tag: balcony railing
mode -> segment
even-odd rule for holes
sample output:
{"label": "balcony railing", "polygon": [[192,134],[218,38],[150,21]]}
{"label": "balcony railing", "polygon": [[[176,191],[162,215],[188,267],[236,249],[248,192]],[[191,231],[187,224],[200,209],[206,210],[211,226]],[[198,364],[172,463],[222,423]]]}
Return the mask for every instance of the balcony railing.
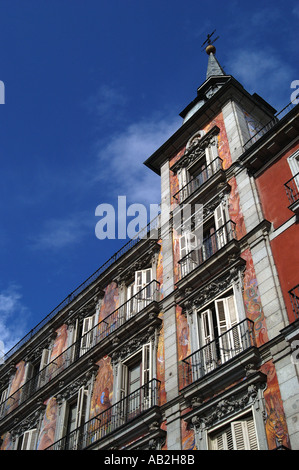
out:
{"label": "balcony railing", "polygon": [[0,411],[0,419],[6,416],[32,396],[32,394],[44,386],[69,367],[94,347],[99,345],[102,341],[153,302],[159,300],[160,290],[160,283],[154,280],[106,317],[76,341],[68,348],[53,360],[37,374],[28,381],[11,395],[1,404]]}
{"label": "balcony railing", "polygon": [[154,379],[149,382],[138,389],[88,421],[87,422],[44,450],[81,450],[93,445],[110,434],[152,408],[159,405],[159,397],[160,381]]}
{"label": "balcony railing", "polygon": [[195,177],[172,196],[177,202],[179,204],[181,203],[212,177],[216,172],[222,168],[222,160],[219,156],[208,165]]}
{"label": "balcony railing", "polygon": [[231,359],[235,357],[250,347],[254,345],[253,324],[252,320],[246,319],[236,325],[212,341],[208,343],[192,354],[184,359],[179,364],[179,376],[180,390],[200,379],[210,372],[213,371]]}
{"label": "balcony railing", "polygon": [[180,267],[179,270],[179,278],[181,279],[188,275],[192,271],[202,264],[232,240],[237,238],[236,235],[236,224],[230,220],[212,234],[207,237],[205,237],[202,241],[198,240],[198,246],[186,255],[178,262]]}
{"label": "balcony railing", "polygon": [[296,174],[296,175],[291,178],[288,182],[284,184],[289,201],[290,205],[298,201],[299,199],[299,173]]}
{"label": "balcony railing", "polygon": [[[157,233],[160,226],[160,213],[155,218],[148,223],[135,237],[131,239],[112,256],[105,263],[70,294],[40,322],[4,355],[5,361],[9,359],[16,351],[29,341],[58,313],[72,302],[88,287],[104,273],[125,254],[141,241],[147,238],[155,239],[153,234]],[[158,234],[156,238],[158,239]]]}
{"label": "balcony railing", "polygon": [[290,299],[293,311],[294,314],[296,319],[299,318],[299,283],[298,285],[291,289],[289,292]]}
{"label": "balcony railing", "polygon": [[275,124],[285,116],[296,104],[296,103],[291,102],[286,106],[278,113],[265,125],[256,132],[243,146],[244,150],[246,150],[249,148],[264,135],[271,129],[275,126]]}

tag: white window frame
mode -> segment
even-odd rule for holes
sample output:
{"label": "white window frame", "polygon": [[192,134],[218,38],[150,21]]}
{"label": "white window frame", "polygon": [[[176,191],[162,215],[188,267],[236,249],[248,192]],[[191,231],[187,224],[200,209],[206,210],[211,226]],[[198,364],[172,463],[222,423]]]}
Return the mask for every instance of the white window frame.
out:
{"label": "white window frame", "polygon": [[[247,410],[245,412],[227,420],[216,427],[207,431],[207,442],[209,450],[259,450],[259,442],[254,413]],[[230,443],[227,441],[228,431],[230,435]],[[215,435],[212,438],[211,435]]]}
{"label": "white window frame", "polygon": [[93,347],[95,338],[94,336],[94,332],[95,332],[94,328],[97,324],[98,318],[98,312],[90,316],[83,319],[82,332],[81,334],[80,349],[79,353],[80,357]]}
{"label": "white window frame", "polygon": [[299,150],[298,150],[287,159],[292,173],[293,175],[294,176],[299,173]]}
{"label": "white window frame", "polygon": [[37,428],[36,428],[29,430],[25,431],[23,435],[19,437],[19,439],[22,438],[21,449],[19,450],[35,450],[37,437]]}
{"label": "white window frame", "polygon": [[47,378],[47,370],[46,368],[49,363],[50,363],[52,351],[51,349],[45,349],[47,348],[43,349],[41,359],[39,370],[40,371],[39,376],[38,383],[38,387],[42,387],[48,381]]}
{"label": "white window frame", "polygon": [[[180,259],[186,258],[182,264],[181,262],[181,273],[182,277],[183,277],[190,273],[194,269],[195,269],[198,264],[198,241],[196,236],[192,231],[186,232],[181,235],[179,239]],[[191,252],[191,257],[186,256]]]}
{"label": "white window frame", "polygon": [[[89,388],[85,386],[79,387],[79,389],[75,397],[76,403],[76,415],[74,429],[82,425],[86,420],[89,407]],[[74,397],[72,399],[64,401],[61,408],[59,422],[56,428],[58,432],[58,436],[55,437],[55,440],[59,440],[66,436],[68,425],[70,405],[73,401]],[[72,446],[75,450],[78,441],[79,435],[75,435]]]}
{"label": "white window frame", "polygon": [[[221,364],[238,354],[237,350],[242,346],[240,329],[237,325],[241,322],[241,317],[245,317],[244,311],[239,307],[237,299],[238,291],[234,284],[217,297],[209,301],[199,309],[196,310],[196,314],[197,336],[195,333],[191,351],[195,352],[204,347],[203,353],[204,365],[203,365],[205,373],[209,372],[218,366],[219,357],[216,352],[214,330],[217,329],[217,337],[219,337],[219,343],[221,348],[220,353]],[[213,303],[216,316],[216,324],[213,319],[211,307]],[[224,312],[220,311],[221,302],[223,305]],[[227,330],[230,330],[227,335],[222,336]],[[232,311],[233,315],[230,315],[231,307],[233,307]]]}
{"label": "white window frame", "polygon": [[[127,286],[127,292],[126,315],[126,319],[130,318],[140,311],[153,300],[153,292],[152,283],[148,291],[146,288],[153,280],[153,272],[152,268],[145,268],[147,269],[139,270],[135,271],[134,282]],[[137,294],[141,291],[140,296]]]}
{"label": "white window frame", "polygon": [[0,403],[0,417],[1,417],[4,411],[4,405],[9,395],[9,387],[8,387],[1,392]]}

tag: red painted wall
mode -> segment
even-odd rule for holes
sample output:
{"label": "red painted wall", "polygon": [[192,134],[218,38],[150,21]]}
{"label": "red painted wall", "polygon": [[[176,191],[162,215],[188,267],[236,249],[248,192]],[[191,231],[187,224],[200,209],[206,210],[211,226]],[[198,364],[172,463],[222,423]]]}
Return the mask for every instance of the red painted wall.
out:
{"label": "red painted wall", "polygon": [[284,185],[293,176],[287,160],[287,158],[293,154],[299,147],[298,143],[291,148],[291,149],[272,165],[265,170],[256,180],[265,218],[273,223],[274,229],[276,229],[294,215],[288,208],[289,202]]}
{"label": "red painted wall", "polygon": [[[265,219],[269,220],[273,224],[274,230],[280,227],[295,215],[288,207],[289,204],[284,185],[293,176],[287,160],[299,147],[298,142],[278,160],[263,172],[257,179],[257,186],[262,206]],[[299,284],[299,252],[298,248],[299,230],[299,224],[293,224],[271,240],[271,245],[272,251],[278,274],[290,322],[294,322],[295,318],[289,297],[288,291]]]}

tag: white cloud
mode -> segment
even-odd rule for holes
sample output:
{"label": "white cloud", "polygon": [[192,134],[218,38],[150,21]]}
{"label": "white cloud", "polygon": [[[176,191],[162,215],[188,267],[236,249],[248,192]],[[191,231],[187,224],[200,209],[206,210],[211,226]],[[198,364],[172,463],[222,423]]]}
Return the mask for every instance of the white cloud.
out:
{"label": "white cloud", "polygon": [[292,78],[292,72],[291,67],[286,64],[273,50],[267,49],[247,50],[242,49],[234,51],[226,66],[226,71],[238,79],[248,91],[257,93],[269,100],[273,102],[281,96],[283,96],[288,92]]}
{"label": "white cloud", "polygon": [[94,224],[93,212],[79,212],[68,215],[63,218],[54,218],[46,220],[40,232],[37,234],[31,237],[30,244],[33,249],[44,250],[52,250],[63,249],[81,242],[84,237],[88,234],[88,232],[93,230]]}
{"label": "white cloud", "polygon": [[[109,183],[109,196],[127,195],[127,201],[146,204],[155,203],[160,203],[160,177],[143,165],[143,162],[169,138],[178,128],[181,123],[177,117],[169,120],[164,119],[148,118],[137,123],[133,123],[116,135],[112,135],[109,142],[105,145],[99,144],[98,151],[98,158],[99,170],[95,178],[96,181]],[[98,201],[100,203],[110,201]]]}
{"label": "white cloud", "polygon": [[25,319],[28,319],[30,315],[27,307],[22,303],[22,296],[20,293],[20,288],[14,284],[5,289],[0,292],[0,341],[4,343],[5,352],[9,351],[27,332],[26,322]]}

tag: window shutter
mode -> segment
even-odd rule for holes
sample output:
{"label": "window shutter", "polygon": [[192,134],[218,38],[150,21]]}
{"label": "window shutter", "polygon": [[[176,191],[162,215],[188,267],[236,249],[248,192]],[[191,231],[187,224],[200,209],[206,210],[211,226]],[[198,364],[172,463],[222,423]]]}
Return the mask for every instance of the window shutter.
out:
{"label": "window shutter", "polygon": [[138,271],[135,272],[135,293],[138,294],[135,298],[136,303],[137,311],[139,311],[147,305],[150,298],[150,290],[151,286],[148,286],[152,280],[152,268],[147,269]]}
{"label": "window shutter", "polygon": [[[240,331],[238,326],[238,316],[234,297],[233,295],[226,298],[220,299],[215,301],[218,330],[220,336],[219,340],[221,351],[221,359],[225,361],[237,354],[241,351],[242,347]],[[229,330],[228,334],[226,332]]]}
{"label": "window shutter", "polygon": [[85,414],[86,408],[87,390],[83,387],[82,386],[79,390],[78,394],[77,403],[76,413],[75,428],[79,427],[82,423],[82,419],[83,419]]}
{"label": "window shutter", "polygon": [[119,395],[120,393],[119,399],[121,400],[125,398],[127,394],[128,380],[128,368],[125,364],[121,363],[119,365]]}
{"label": "window shutter", "polygon": [[181,189],[188,183],[187,178],[187,172],[186,168],[182,168],[178,171],[177,176],[178,174],[179,189]]}
{"label": "window shutter", "polygon": [[0,417],[3,414],[5,406],[5,401],[7,400],[8,396],[9,389],[8,388],[4,390],[1,395],[0,402]]}
{"label": "window shutter", "polygon": [[229,327],[226,311],[226,299],[218,299],[215,301],[216,313],[217,322],[219,337],[219,341],[221,360],[222,363],[228,360],[231,356],[230,344],[228,336],[226,333]]}
{"label": "window shutter", "polygon": [[214,369],[216,365],[217,361],[214,339],[214,333],[212,315],[212,311],[209,309],[201,313],[201,347],[203,347],[202,351],[203,359],[203,363],[202,368],[203,366],[204,374]]}
{"label": "window shutter", "polygon": [[135,283],[131,283],[127,288],[127,299],[128,299],[126,308],[127,310],[126,315],[128,320],[131,316],[133,316],[135,309],[135,305],[136,299],[133,297],[135,293]]}
{"label": "window shutter", "polygon": [[39,371],[40,371],[39,378],[39,387],[40,387],[46,383],[47,379],[47,370],[46,366],[49,364],[51,356],[51,350],[48,349],[44,349],[42,353],[42,354]]}
{"label": "window shutter", "polygon": [[251,450],[258,450],[258,445],[256,432],[255,428],[255,424],[253,419],[249,419],[246,421],[247,427],[248,438],[249,448]]}
{"label": "window shutter", "polygon": [[[182,276],[184,276],[194,269],[198,263],[198,249],[197,238],[195,234],[191,232],[187,232],[181,235],[179,240],[180,252],[180,259],[185,258],[182,264],[181,263]],[[187,258],[187,256],[190,252],[190,254]]]}
{"label": "window shutter", "polygon": [[227,243],[227,239],[225,223],[225,213],[222,204],[219,204],[216,208],[214,212],[214,216],[216,232],[216,238],[218,250],[222,247]]}
{"label": "window shutter", "polygon": [[257,450],[258,448],[257,439],[254,422],[253,417],[248,418],[248,419],[240,421],[236,421],[231,423],[233,439],[234,443],[234,450]]}
{"label": "window shutter", "polygon": [[94,327],[96,324],[97,314],[91,315],[93,316],[88,317],[83,320],[82,337],[80,347],[80,356],[82,355],[90,349],[93,345]]}
{"label": "window shutter", "polygon": [[237,421],[231,423],[233,439],[234,446],[234,450],[246,450],[246,423],[242,421]]}
{"label": "window shutter", "polygon": [[141,382],[142,387],[142,399],[143,397],[142,404],[143,408],[146,409],[150,408],[152,405],[153,392],[152,388],[153,384],[151,383],[152,375],[152,345],[153,344],[149,343],[142,346],[142,384]]}
{"label": "window shutter", "polygon": [[35,448],[35,443],[36,439],[37,429],[31,429],[33,430],[26,431],[23,435],[21,450],[34,450]]}
{"label": "window shutter", "polygon": [[153,344],[149,343],[142,346],[142,385],[143,385],[149,382],[152,378],[152,345]]}

